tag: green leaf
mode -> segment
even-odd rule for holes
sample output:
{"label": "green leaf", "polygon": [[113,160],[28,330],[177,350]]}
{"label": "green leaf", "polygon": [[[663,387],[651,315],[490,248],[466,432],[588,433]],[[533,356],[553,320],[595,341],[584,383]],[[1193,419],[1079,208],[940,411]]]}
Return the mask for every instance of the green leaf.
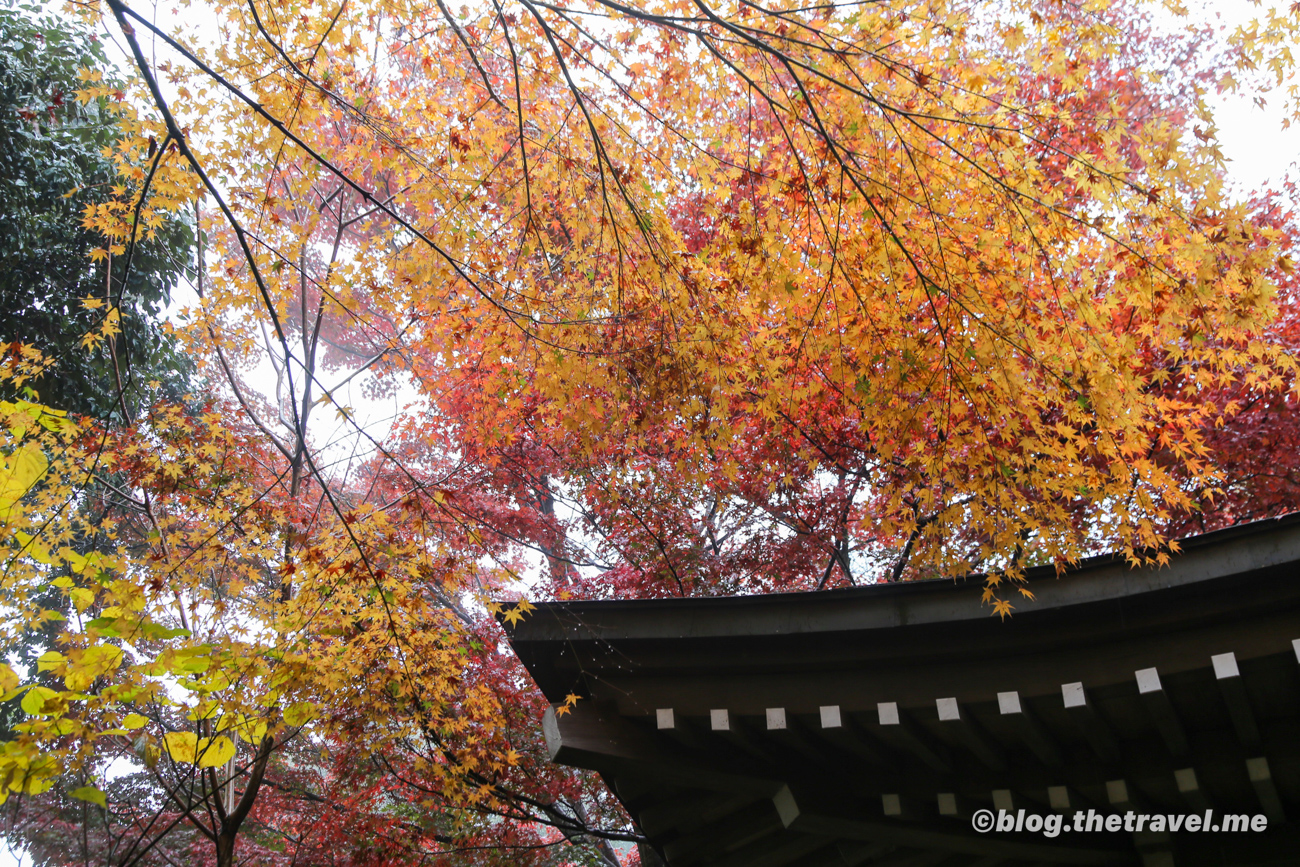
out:
{"label": "green leaf", "polygon": [[140,634],[147,640],[165,640],[180,637],[187,637],[191,635],[190,630],[182,628],[169,628],[152,621],[145,621],[140,624]]}
{"label": "green leaf", "polygon": [[107,805],[105,793],[96,787],[87,785],[89,786],[83,786],[69,792],[72,797],[95,804],[102,808],[106,809]]}
{"label": "green leaf", "polygon": [[121,637],[122,633],[117,626],[119,618],[111,617],[101,617],[90,620],[86,624],[87,630],[92,630],[104,637]]}

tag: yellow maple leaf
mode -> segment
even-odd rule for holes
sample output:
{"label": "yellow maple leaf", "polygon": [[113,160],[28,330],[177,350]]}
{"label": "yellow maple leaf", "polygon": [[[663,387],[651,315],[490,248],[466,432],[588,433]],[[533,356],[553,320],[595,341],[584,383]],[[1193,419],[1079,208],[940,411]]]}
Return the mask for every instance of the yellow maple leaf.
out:
{"label": "yellow maple leaf", "polygon": [[563,703],[555,708],[556,717],[562,716],[570,712],[575,705],[580,700],[580,696],[570,692],[565,698]]}

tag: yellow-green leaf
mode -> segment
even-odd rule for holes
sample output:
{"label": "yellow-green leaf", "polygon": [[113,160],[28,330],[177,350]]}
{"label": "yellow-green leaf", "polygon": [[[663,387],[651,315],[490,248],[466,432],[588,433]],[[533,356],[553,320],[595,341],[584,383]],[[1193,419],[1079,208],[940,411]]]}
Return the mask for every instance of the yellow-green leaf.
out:
{"label": "yellow-green leaf", "polygon": [[73,720],[66,718],[61,718],[50,721],[47,731],[63,736],[74,734],[81,730],[81,725]]}
{"label": "yellow-green leaf", "polygon": [[83,613],[94,601],[94,592],[85,588],[76,588],[69,591],[69,596],[73,603],[78,613]]}
{"label": "yellow-green leaf", "polygon": [[48,651],[40,656],[37,661],[38,672],[55,671],[60,669],[66,664],[67,660],[63,654],[56,651]]}
{"label": "yellow-green leaf", "polygon": [[222,736],[209,739],[205,738],[200,741],[198,747],[198,765],[205,768],[225,765],[235,754],[235,747],[231,740]]}
{"label": "yellow-green leaf", "polygon": [[120,665],[123,658],[123,652],[120,648],[113,645],[99,645],[87,649],[82,656],[81,665],[95,669],[97,673],[103,673],[115,669]]}
{"label": "yellow-green leaf", "polygon": [[107,807],[105,793],[93,786],[83,786],[69,792],[72,797],[95,804],[103,808]]}
{"label": "yellow-green leaf", "polygon": [[[22,547],[22,552],[43,564],[52,565],[53,559],[49,550],[34,537],[27,533],[20,531],[15,531],[13,535]],[[56,580],[56,586],[60,586]]]}
{"label": "yellow-green leaf", "polygon": [[34,686],[27,691],[20,704],[23,711],[30,715],[36,716],[40,715],[53,716],[62,712],[66,708],[66,703],[59,693],[46,687],[40,686]]}
{"label": "yellow-green leaf", "polygon": [[0,465],[0,519],[8,518],[13,507],[23,495],[35,485],[45,473],[48,467],[48,461],[40,447],[33,443],[28,443],[18,449]]}
{"label": "yellow-green leaf", "polygon": [[59,554],[74,572],[80,572],[85,568],[86,558],[69,547],[65,546],[59,549]]}
{"label": "yellow-green leaf", "polygon": [[315,716],[315,710],[314,706],[307,702],[298,702],[285,709],[284,714],[284,719],[287,724],[294,726],[299,726],[304,724]]}

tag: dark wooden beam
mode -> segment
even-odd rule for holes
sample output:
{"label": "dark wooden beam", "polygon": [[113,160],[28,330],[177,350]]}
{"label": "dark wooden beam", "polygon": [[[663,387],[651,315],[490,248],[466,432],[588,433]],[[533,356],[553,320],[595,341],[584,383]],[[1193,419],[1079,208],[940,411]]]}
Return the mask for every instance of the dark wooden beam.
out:
{"label": "dark wooden beam", "polygon": [[969,831],[957,832],[948,821],[930,823],[874,820],[863,818],[866,810],[839,800],[832,803],[813,794],[796,794],[786,789],[777,795],[779,816],[786,827],[794,831],[891,846],[973,856],[995,856],[1018,860],[1045,860],[1052,863],[1082,865],[1136,865],[1136,855],[1122,850],[1086,847],[1067,839],[1064,843],[1028,842],[994,834],[982,835]]}
{"label": "dark wooden beam", "polygon": [[834,845],[834,839],[810,835],[786,834],[778,841],[763,839],[742,847],[727,855],[716,860],[711,861],[709,867],[785,867],[818,850],[830,850]]}
{"label": "dark wooden beam", "polygon": [[1061,750],[1055,739],[1050,735],[1021,699],[1017,691],[998,692],[999,710],[1003,720],[1009,723],[1017,735],[1044,764],[1053,767],[1060,767],[1064,762]]}
{"label": "dark wooden beam", "polygon": [[669,787],[658,781],[646,779],[635,775],[616,776],[610,772],[602,775],[606,783],[629,810],[635,812],[643,807],[663,800],[665,796],[675,798],[682,790]]}
{"label": "dark wooden beam", "polygon": [[637,810],[635,816],[638,824],[647,835],[666,841],[709,825],[754,803],[761,799],[750,795],[730,795],[713,792],[702,793],[694,792]]}
{"label": "dark wooden beam", "polygon": [[901,851],[893,853],[870,863],[870,867],[932,867],[952,857],[950,853],[931,850],[921,850],[919,851]]}
{"label": "dark wooden beam", "polygon": [[1180,795],[1190,810],[1199,813],[1211,808],[1212,804],[1203,790],[1194,768],[1186,767],[1175,771],[1175,785]]}
{"label": "dark wooden beam", "polygon": [[1081,682],[1061,684],[1064,708],[1073,720],[1078,729],[1098,757],[1108,762],[1116,762],[1120,756],[1118,741],[1111,727],[1097,712]]}
{"label": "dark wooden beam", "polygon": [[1048,786],[1047,792],[1049,807],[1053,810],[1059,812],[1065,812],[1077,809],[1080,803],[1076,793],[1072,793],[1069,787],[1064,785]]}
{"label": "dark wooden beam", "polygon": [[895,764],[881,744],[847,714],[843,713],[838,705],[819,707],[819,718],[820,728],[815,731],[819,737],[839,750],[853,755],[867,764],[883,768],[893,768]]}
{"label": "dark wooden beam", "polygon": [[688,716],[671,707],[656,708],[654,716],[655,729],[663,736],[691,750],[708,750],[710,746],[708,737],[694,725]]}
{"label": "dark wooden beam", "polygon": [[[769,740],[786,750],[797,754],[812,767],[819,767],[831,775],[836,775],[843,770],[842,763],[836,761],[835,755],[817,747],[812,733],[791,714],[787,713],[785,708],[769,708],[767,716],[768,727],[766,735]],[[772,711],[779,711],[779,716],[775,715]]]}
{"label": "dark wooden beam", "polygon": [[936,796],[936,805],[939,815],[953,818],[968,816],[971,811],[969,806],[960,795],[952,792],[939,792]]}
{"label": "dark wooden beam", "polygon": [[874,862],[896,850],[896,847],[874,843],[840,842],[837,847],[840,858],[838,863],[844,867],[856,867]]}
{"label": "dark wooden beam", "polygon": [[[1145,830],[1131,832],[1135,848],[1142,854],[1144,866],[1154,863],[1172,862],[1172,837],[1168,831],[1153,832]],[[1112,808],[1117,812],[1153,813],[1157,810],[1124,779],[1117,779],[1106,783],[1107,798]]]}
{"label": "dark wooden beam", "polygon": [[1285,813],[1272,774],[1272,770],[1267,758],[1261,756],[1249,759],[1246,763],[1248,777],[1255,791],[1261,807],[1272,823],[1277,824],[1285,822]]}
{"label": "dark wooden beam", "polygon": [[567,713],[559,717],[553,708],[548,708],[543,719],[543,728],[549,754],[553,760],[562,764],[594,770],[618,776],[627,773],[673,785],[718,791],[771,797],[783,784],[779,781],[717,769],[704,757],[692,754],[671,741],[658,737],[614,713],[612,709],[589,702],[580,702]]}
{"label": "dark wooden beam", "polygon": [[885,740],[893,742],[896,748],[905,750],[919,759],[928,767],[943,774],[951,773],[952,765],[946,748],[939,744],[906,716],[905,712],[894,702],[882,702],[877,704],[880,737]]}
{"label": "dark wooden beam", "polygon": [[1006,761],[1000,750],[969,715],[963,713],[956,698],[948,697],[936,699],[936,706],[940,723],[953,734],[954,738],[976,757],[985,766],[996,771],[1004,771],[1008,768]]}
{"label": "dark wooden beam", "polygon": [[1160,733],[1171,754],[1176,757],[1184,757],[1188,754],[1189,746],[1187,736],[1179,716],[1163,686],[1156,668],[1151,667],[1134,671],[1139,693],[1151,719]]}
{"label": "dark wooden beam", "polygon": [[1234,727],[1243,746],[1254,749],[1260,746],[1260,733],[1234,652],[1228,652],[1211,657],[1214,674]]}
{"label": "dark wooden beam", "polygon": [[[772,749],[771,743],[767,741],[762,732],[756,730],[739,715],[724,711],[727,715],[725,728],[715,728],[712,732],[715,738],[768,766],[778,766],[781,760]],[[711,725],[715,722],[711,714]]]}
{"label": "dark wooden beam", "polygon": [[769,837],[782,829],[782,824],[770,800],[763,800],[751,804],[720,820],[691,833],[682,835],[664,844],[663,850],[670,867],[686,867],[703,862],[711,863],[725,853],[736,850],[757,840]]}

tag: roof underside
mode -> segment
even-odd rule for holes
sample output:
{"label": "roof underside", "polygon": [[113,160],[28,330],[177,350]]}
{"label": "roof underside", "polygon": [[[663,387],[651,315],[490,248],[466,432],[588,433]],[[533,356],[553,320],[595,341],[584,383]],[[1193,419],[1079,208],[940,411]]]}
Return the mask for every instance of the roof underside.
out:
{"label": "roof underside", "polygon": [[[1006,622],[991,618],[979,602],[980,583],[942,581],[760,597],[545,604],[510,631],[513,646],[553,705],[572,692],[583,697],[569,714],[546,717],[547,740],[556,761],[600,772],[669,867],[801,867],[1089,864],[1211,865],[1300,863],[1300,662],[1300,521],[1287,518],[1199,537],[1163,569],[1131,569],[1115,559],[1098,559],[1058,580],[1049,573],[1030,576],[1033,593]],[[1266,814],[1271,828],[1264,834],[974,833],[973,812],[1008,807],[1042,815],[1083,811]]]}

